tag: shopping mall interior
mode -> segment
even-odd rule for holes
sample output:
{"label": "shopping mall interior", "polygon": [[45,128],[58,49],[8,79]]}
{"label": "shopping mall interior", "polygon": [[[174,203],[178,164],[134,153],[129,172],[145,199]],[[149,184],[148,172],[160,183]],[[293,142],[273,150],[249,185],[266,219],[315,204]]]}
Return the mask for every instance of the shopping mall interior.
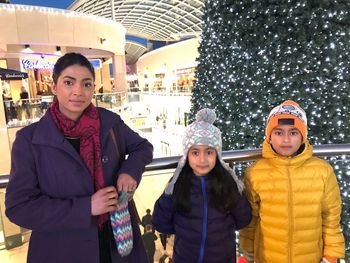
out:
{"label": "shopping mall interior", "polygon": [[[11,150],[18,131],[24,127],[39,121],[54,100],[52,72],[56,62],[62,55],[72,52],[80,53],[88,58],[95,70],[95,87],[92,101],[95,106],[104,108],[120,115],[124,122],[140,135],[150,141],[154,148],[154,160],[147,168],[134,195],[134,199],[140,217],[146,214],[146,209],[153,209],[154,203],[161,194],[172,175],[183,149],[181,143],[184,131],[188,124],[199,53],[205,4],[204,0],[74,0],[65,8],[59,7],[18,4],[10,0],[0,0],[0,93],[0,147],[1,151],[0,166],[0,262],[13,263],[26,263],[28,247],[31,231],[13,224],[5,215],[5,194],[11,168]],[[260,148],[238,151],[228,151],[224,156],[230,164],[245,164],[261,155]],[[161,243],[159,233],[153,262],[160,262],[161,258],[171,257],[174,237],[169,235],[166,249]],[[349,154],[349,143],[341,149],[337,148],[332,154]],[[316,147],[319,156],[326,156],[328,148]],[[144,231],[140,224],[140,231]]]}
{"label": "shopping mall interior", "polygon": [[[51,90],[53,65],[60,56],[69,52],[78,52],[86,56],[94,67],[96,75],[93,103],[97,106],[106,108],[119,114],[127,124],[152,143],[154,147],[154,157],[167,157],[180,155],[182,150],[179,142],[187,121],[194,78],[199,42],[203,1],[173,1],[173,5],[166,1],[160,0],[154,7],[143,1],[135,1],[131,4],[127,1],[75,1],[66,9],[13,4],[8,1],[0,2],[0,78],[0,88],[3,95],[0,99],[0,147],[2,151],[2,157],[0,161],[0,174],[5,178],[10,173],[11,148],[17,132],[21,128],[39,120],[45,113],[53,99]],[[16,263],[25,262],[30,232],[11,223],[4,214],[5,183],[2,183],[0,198],[1,223],[0,228],[0,262]],[[144,215],[147,208],[152,209],[155,201],[162,192],[173,171],[168,169],[146,172],[134,196],[140,216]],[[171,255],[172,239],[168,238],[169,244],[165,251],[158,238],[155,261],[166,254]],[[9,236],[18,236],[15,242]]]}

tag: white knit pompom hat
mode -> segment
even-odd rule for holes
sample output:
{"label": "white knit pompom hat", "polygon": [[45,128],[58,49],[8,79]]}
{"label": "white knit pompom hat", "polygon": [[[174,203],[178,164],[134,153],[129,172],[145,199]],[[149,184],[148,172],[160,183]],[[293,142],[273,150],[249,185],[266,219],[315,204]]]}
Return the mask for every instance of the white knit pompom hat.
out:
{"label": "white knit pompom hat", "polygon": [[218,159],[223,166],[230,174],[236,182],[239,192],[243,192],[243,183],[239,180],[234,171],[234,170],[229,167],[229,165],[222,160],[222,146],[221,131],[216,127],[213,124],[216,119],[216,113],[211,109],[205,108],[198,111],[196,115],[196,119],[193,123],[189,125],[185,131],[184,136],[182,141],[183,147],[183,155],[180,159],[178,163],[177,167],[172,178],[167,185],[165,189],[165,194],[173,194],[174,186],[178,178],[181,171],[185,164],[187,159],[187,155],[190,148],[195,145],[204,145],[212,147],[216,150],[218,155]]}

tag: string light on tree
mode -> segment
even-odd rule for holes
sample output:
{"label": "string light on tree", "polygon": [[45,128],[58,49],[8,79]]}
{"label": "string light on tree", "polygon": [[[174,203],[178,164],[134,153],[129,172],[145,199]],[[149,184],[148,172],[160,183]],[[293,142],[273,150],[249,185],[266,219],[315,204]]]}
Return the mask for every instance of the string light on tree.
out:
{"label": "string light on tree", "polygon": [[[347,1],[328,0],[324,1],[310,1],[306,0],[286,1],[249,0],[245,1],[221,0],[206,0],[204,9],[202,38],[200,44],[195,86],[193,92],[191,114],[196,112],[202,107],[213,107],[218,115],[216,124],[222,132],[224,150],[242,148],[259,148],[263,140],[266,117],[272,107],[287,99],[294,99],[307,111],[309,127],[309,139],[312,144],[350,143],[350,32],[350,6]],[[350,261],[350,178],[349,170],[350,164],[349,155],[330,159],[338,178],[343,200],[342,225],[346,240],[347,261]]]}

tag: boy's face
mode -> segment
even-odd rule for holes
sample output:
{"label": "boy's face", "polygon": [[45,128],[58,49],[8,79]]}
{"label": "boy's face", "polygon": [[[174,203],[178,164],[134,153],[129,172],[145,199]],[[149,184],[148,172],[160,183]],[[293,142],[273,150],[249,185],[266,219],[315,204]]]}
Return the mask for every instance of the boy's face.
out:
{"label": "boy's face", "polygon": [[301,134],[299,130],[297,129],[292,125],[280,125],[278,126],[272,130],[271,135],[270,142],[276,152],[281,155],[287,157],[293,156],[301,146],[303,139]]}
{"label": "boy's face", "polygon": [[188,154],[188,160],[189,164],[192,169],[194,174],[197,176],[205,176],[214,168],[216,163],[217,153],[215,149],[211,147],[207,146],[199,145],[195,145],[190,148]]}

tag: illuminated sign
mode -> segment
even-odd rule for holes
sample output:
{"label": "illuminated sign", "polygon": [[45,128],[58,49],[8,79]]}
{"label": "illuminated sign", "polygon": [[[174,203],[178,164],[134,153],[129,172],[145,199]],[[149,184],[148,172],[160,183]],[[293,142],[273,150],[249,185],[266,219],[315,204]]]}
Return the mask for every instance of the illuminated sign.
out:
{"label": "illuminated sign", "polygon": [[[34,69],[45,69],[52,70],[54,67],[55,63],[51,62],[51,61],[36,59],[22,59],[21,61],[23,69],[27,70]],[[92,64],[94,68],[102,68],[102,61],[99,59],[91,59],[90,62]]]}
{"label": "illuminated sign", "polygon": [[26,78],[28,78],[28,74],[27,73],[14,70],[8,69],[0,68],[0,79],[7,80],[20,80]]}
{"label": "illuminated sign", "polygon": [[32,69],[47,69],[52,70],[54,66],[54,63],[50,61],[41,60],[31,59],[23,59],[21,60],[22,66],[25,70]]}
{"label": "illuminated sign", "polygon": [[99,59],[91,59],[89,60],[93,67],[96,68],[102,68],[102,61]]}
{"label": "illuminated sign", "polygon": [[177,69],[176,72],[177,75],[190,75],[195,73],[195,68],[193,67],[191,68]]}

